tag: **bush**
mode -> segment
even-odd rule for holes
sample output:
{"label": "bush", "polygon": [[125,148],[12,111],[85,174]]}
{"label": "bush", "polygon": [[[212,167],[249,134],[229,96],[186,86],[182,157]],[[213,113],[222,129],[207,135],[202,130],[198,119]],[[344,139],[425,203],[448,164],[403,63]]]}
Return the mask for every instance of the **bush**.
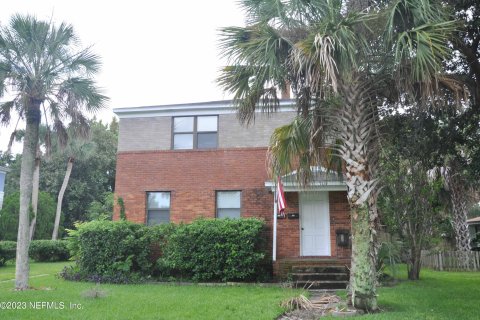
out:
{"label": "bush", "polygon": [[[20,196],[18,192],[5,197],[2,210],[0,210],[0,240],[17,241],[18,224]],[[55,219],[55,214],[56,206],[55,201],[51,195],[45,192],[40,192],[39,194],[38,211],[34,239],[50,239],[53,231],[53,222]],[[33,218],[33,213],[31,213],[31,218]]]}
{"label": "bush", "polygon": [[3,266],[7,261],[15,259],[16,255],[16,242],[12,241],[0,241],[0,266]]}
{"label": "bush", "polygon": [[33,259],[38,262],[49,262],[66,261],[70,258],[70,254],[67,245],[67,241],[63,240],[35,240],[31,242],[29,250],[29,256]]}
{"label": "bush", "polygon": [[163,249],[163,255],[158,261],[158,266],[164,276],[179,275],[188,277],[196,281],[219,281],[248,280],[255,279],[259,274],[261,263],[265,256],[263,248],[263,240],[262,233],[264,226],[263,222],[257,219],[218,219],[206,220],[202,219],[189,224],[178,225],[168,238]]}
{"label": "bush", "polygon": [[[73,256],[76,260],[82,280],[89,279],[93,281],[92,277],[96,277],[99,279],[122,278],[121,282],[125,282],[122,277],[129,277],[148,276],[151,272],[153,264],[149,261],[151,237],[147,233],[148,227],[130,222],[126,221],[115,221],[98,220],[85,223],[77,224],[77,230],[69,230],[68,246]],[[105,282],[114,282],[105,280]]]}

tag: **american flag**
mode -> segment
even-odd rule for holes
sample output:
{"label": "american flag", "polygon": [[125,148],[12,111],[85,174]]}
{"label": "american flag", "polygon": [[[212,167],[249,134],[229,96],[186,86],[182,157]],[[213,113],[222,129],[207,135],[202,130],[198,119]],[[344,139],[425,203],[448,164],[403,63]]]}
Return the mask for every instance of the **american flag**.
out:
{"label": "american flag", "polygon": [[286,204],[285,196],[281,179],[278,176],[277,189],[277,198],[278,212],[281,217],[283,217],[285,216],[285,212]]}

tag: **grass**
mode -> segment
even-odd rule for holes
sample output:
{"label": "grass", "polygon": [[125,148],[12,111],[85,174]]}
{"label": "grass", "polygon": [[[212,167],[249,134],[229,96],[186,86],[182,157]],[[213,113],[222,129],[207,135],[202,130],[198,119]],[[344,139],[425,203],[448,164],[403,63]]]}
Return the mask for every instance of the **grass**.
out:
{"label": "grass", "polygon": [[[275,287],[262,287],[254,285],[226,286],[207,287],[198,285],[180,286],[160,284],[118,285],[100,285],[100,289],[106,292],[106,297],[94,299],[85,296],[85,292],[94,288],[96,284],[65,281],[54,276],[62,269],[65,263],[32,263],[30,285],[36,289],[21,292],[13,291],[13,281],[8,281],[14,278],[15,265],[8,265],[0,268],[0,307],[2,302],[24,302],[25,309],[19,310],[0,308],[0,320],[7,319],[274,319],[283,312],[279,302],[287,298],[298,295],[300,291]],[[58,309],[48,309],[46,305],[38,309],[34,308],[36,302],[55,302]]]}
{"label": "grass", "polygon": [[[274,319],[284,311],[279,305],[282,300],[298,295],[299,291],[279,288],[249,285],[218,287],[209,287],[197,285],[181,286],[158,284],[124,285],[100,285],[100,290],[106,292],[106,297],[95,299],[86,297],[85,292],[94,288],[94,284],[88,283],[68,282],[54,276],[66,263],[32,263],[30,285],[37,289],[20,292],[12,291],[14,272],[14,265],[8,265],[0,268],[0,303],[9,301],[26,303],[26,310],[12,310],[0,309],[0,319],[228,319]],[[480,319],[480,313],[480,272],[440,272],[424,269],[421,274],[421,280],[415,282],[407,281],[404,276],[398,286],[378,288],[381,313],[362,316],[361,320],[378,319],[426,319]],[[64,303],[64,309],[32,308],[30,302],[49,302]],[[406,275],[406,269],[400,268],[398,275]],[[79,309],[69,304],[81,305]]]}
{"label": "grass", "polygon": [[405,266],[401,266],[398,274],[401,278],[401,282],[393,287],[384,287],[378,289],[378,302],[382,311],[381,313],[362,316],[361,319],[366,320],[374,319],[378,320],[383,319],[393,320],[400,319],[418,319],[427,320],[434,319],[457,320],[480,319],[480,272],[443,272],[426,269],[422,269],[419,281],[410,281],[406,280],[406,276],[407,272]]}

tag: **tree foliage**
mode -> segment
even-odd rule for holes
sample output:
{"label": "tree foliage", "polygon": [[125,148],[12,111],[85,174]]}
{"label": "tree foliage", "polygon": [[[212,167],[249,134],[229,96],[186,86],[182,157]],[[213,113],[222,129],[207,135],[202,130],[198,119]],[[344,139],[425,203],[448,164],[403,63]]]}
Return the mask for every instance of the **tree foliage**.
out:
{"label": "tree foliage", "polygon": [[[26,122],[23,146],[20,180],[20,205],[17,244],[16,276],[15,285],[17,289],[23,290],[28,288],[29,269],[28,260],[28,248],[30,239],[29,208],[32,202],[33,178],[39,138],[39,127],[43,117],[48,129],[52,127],[58,136],[60,144],[64,144],[68,138],[65,131],[66,122],[75,127],[77,135],[85,135],[88,129],[85,112],[95,112],[103,107],[108,98],[101,94],[93,78],[100,68],[100,59],[88,48],[82,49],[71,25],[64,23],[56,25],[51,21],[42,21],[33,16],[14,14],[8,24],[0,28],[0,96],[8,99],[0,103],[0,123],[8,124],[15,113]],[[47,146],[50,139],[46,136]]]}
{"label": "tree foliage", "polygon": [[[3,207],[0,211],[0,240],[7,240],[16,241],[17,237],[19,212],[19,192],[17,191],[16,193],[10,194],[5,197]],[[39,192],[39,199],[37,223],[34,235],[34,239],[50,239],[53,228],[53,223],[55,215],[55,200],[48,192]],[[33,217],[33,212],[30,213]]]}
{"label": "tree foliage", "polygon": [[418,280],[420,273],[420,256],[421,250],[426,249],[442,236],[451,236],[450,218],[446,213],[446,194],[442,177],[432,174],[434,168],[443,161],[441,150],[444,142],[439,134],[439,123],[431,113],[407,111],[407,113],[394,115],[383,119],[384,123],[382,139],[381,175],[384,188],[379,196],[379,207],[382,223],[386,226],[389,233],[399,236],[404,243],[408,253],[408,277],[412,280]]}
{"label": "tree foliage", "polygon": [[[75,162],[62,206],[62,210],[65,214],[63,220],[63,228],[72,228],[74,221],[87,221],[104,214],[112,216],[113,208],[106,196],[114,191],[117,142],[118,132],[118,122],[114,119],[109,125],[92,119],[89,124],[91,129],[88,139],[74,138],[74,140],[79,139],[81,144],[89,144],[88,157],[78,157]],[[61,149],[56,152],[58,146],[53,142],[51,157],[42,159],[40,182],[40,189],[54,196],[58,194],[65,172],[67,155]],[[20,171],[21,155],[9,156],[10,160],[5,162],[10,170],[6,177],[5,194],[7,195],[18,192]]]}
{"label": "tree foliage", "polygon": [[[412,1],[404,0],[375,2],[358,0],[346,1],[257,1],[243,0],[241,4],[247,16],[247,27],[229,27],[222,30],[221,48],[230,65],[224,68],[218,81],[225,91],[232,93],[239,118],[244,124],[253,121],[257,111],[273,112],[279,105],[278,91],[291,87],[295,95],[295,101],[299,115],[307,126],[289,126],[303,130],[287,130],[275,132],[282,140],[272,140],[271,157],[276,174],[285,174],[295,166],[300,178],[312,177],[311,168],[320,165],[326,146],[333,150],[344,161],[352,221],[352,261],[350,289],[354,306],[366,310],[377,310],[375,286],[376,228],[377,213],[375,205],[378,179],[377,175],[379,110],[386,104],[424,106],[442,102],[438,98],[439,89],[460,90],[458,82],[443,72],[443,59],[451,53],[448,42],[457,26],[442,5],[433,1]],[[307,132],[308,138],[292,135]],[[303,145],[308,141],[308,149]]]}

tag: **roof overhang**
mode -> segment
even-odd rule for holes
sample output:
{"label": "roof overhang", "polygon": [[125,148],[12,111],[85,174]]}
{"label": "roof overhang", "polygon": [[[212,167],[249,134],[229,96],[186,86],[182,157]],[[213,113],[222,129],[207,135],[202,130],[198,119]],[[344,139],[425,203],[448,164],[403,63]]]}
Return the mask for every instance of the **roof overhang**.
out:
{"label": "roof overhang", "polygon": [[0,172],[5,173],[9,172],[11,170],[9,168],[0,166]]}
{"label": "roof overhang", "polygon": [[[197,115],[207,115],[232,114],[236,112],[235,108],[232,100],[221,100],[223,101],[202,102],[198,103],[176,104],[168,105],[146,106],[126,108],[114,108],[113,111],[120,119],[125,118],[138,118],[145,117],[168,116]],[[290,112],[295,111],[295,100],[280,100],[280,104],[277,111],[284,112]]]}
{"label": "roof overhang", "polygon": [[[321,191],[347,191],[347,186],[344,182],[336,181],[323,182],[314,182],[310,183],[306,186],[302,186],[298,183],[294,182],[287,182],[283,183],[283,188],[284,192],[298,192]],[[273,192],[276,187],[276,183],[272,181],[265,182],[265,187],[269,189]]]}
{"label": "roof overhang", "polygon": [[[311,181],[307,185],[303,185],[298,182],[296,170],[281,177],[284,192],[297,192],[320,191],[347,191],[347,186],[345,182],[345,178],[343,174],[332,171],[320,166],[311,166]],[[276,181],[265,181],[265,187],[270,188],[273,192],[276,187]]]}
{"label": "roof overhang", "polygon": [[478,217],[477,217],[470,219],[467,220],[467,224],[472,225],[480,225],[480,216]]}

